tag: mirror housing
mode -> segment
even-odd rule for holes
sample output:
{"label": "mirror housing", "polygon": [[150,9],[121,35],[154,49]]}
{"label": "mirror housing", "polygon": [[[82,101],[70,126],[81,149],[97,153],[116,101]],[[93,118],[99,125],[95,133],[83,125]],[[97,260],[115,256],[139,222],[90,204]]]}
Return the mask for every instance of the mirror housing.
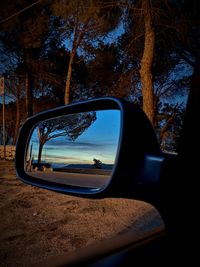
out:
{"label": "mirror housing", "polygon": [[[130,102],[121,99],[110,97],[103,97],[64,106],[43,112],[28,119],[21,128],[16,147],[16,169],[18,177],[24,182],[36,186],[64,193],[101,197],[102,196],[126,195],[130,194],[135,188],[148,185],[155,185],[159,183],[161,167],[161,164],[164,158],[157,141],[156,135],[151,124],[142,109]],[[82,183],[74,185],[70,184],[64,184],[54,180],[54,181],[37,178],[29,172],[27,172],[25,167],[29,142],[34,129],[41,122],[72,114],[95,111],[102,111],[105,110],[119,110],[120,114],[120,129],[115,160],[111,175],[108,181],[101,187],[85,187]]]}

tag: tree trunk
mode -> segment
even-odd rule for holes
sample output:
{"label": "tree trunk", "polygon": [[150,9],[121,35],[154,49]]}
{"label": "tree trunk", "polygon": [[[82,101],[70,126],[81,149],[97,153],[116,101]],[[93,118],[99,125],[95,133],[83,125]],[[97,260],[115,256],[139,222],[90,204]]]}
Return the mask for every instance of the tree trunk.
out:
{"label": "tree trunk", "polygon": [[18,85],[17,87],[17,91],[16,106],[16,117],[15,132],[13,141],[13,145],[15,145],[17,140],[19,130],[20,124],[20,89]]}
{"label": "tree trunk", "polygon": [[144,14],[145,36],[144,47],[143,56],[141,61],[141,65],[140,74],[142,87],[143,105],[143,109],[152,124],[154,124],[155,113],[154,106],[154,98],[153,81],[151,69],[152,68],[154,52],[155,40],[155,33],[152,24],[151,10],[150,1],[148,0],[142,0],[142,9]]}
{"label": "tree trunk", "polygon": [[39,167],[40,167],[42,154],[42,151],[44,144],[43,142],[40,142],[39,146],[38,157],[38,164],[37,162],[38,166]]}
{"label": "tree trunk", "polygon": [[72,72],[72,66],[76,50],[74,49],[76,48],[73,48],[71,53],[70,56],[68,68],[67,78],[66,82],[65,91],[64,101],[65,105],[69,104],[70,102],[70,87]]}
{"label": "tree trunk", "polygon": [[28,71],[26,74],[25,82],[26,98],[26,109],[27,117],[29,117],[33,115],[33,98],[32,94],[33,96],[32,89],[32,81],[31,76]]}

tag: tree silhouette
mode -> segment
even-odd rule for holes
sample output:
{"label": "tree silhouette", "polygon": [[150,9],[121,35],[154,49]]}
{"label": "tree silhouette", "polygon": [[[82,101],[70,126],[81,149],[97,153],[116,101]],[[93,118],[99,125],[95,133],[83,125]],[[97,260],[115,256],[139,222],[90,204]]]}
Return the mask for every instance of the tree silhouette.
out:
{"label": "tree silhouette", "polygon": [[46,142],[52,139],[64,136],[70,140],[73,141],[87,129],[96,119],[96,113],[94,112],[82,112],[84,113],[70,114],[62,117],[44,121],[40,123],[37,127],[39,143],[38,160],[38,165],[42,164],[41,163],[41,159],[43,147]]}
{"label": "tree silhouette", "polygon": [[94,158],[93,160],[94,164],[93,163],[93,168],[98,169],[102,169],[102,162],[99,160]]}
{"label": "tree silhouette", "polygon": [[116,5],[111,5],[110,8],[106,1],[96,1],[92,0],[88,1],[75,0],[62,1],[58,0],[53,2],[53,10],[55,15],[62,18],[62,27],[60,27],[61,33],[64,38],[67,38],[71,43],[70,55],[67,70],[67,76],[66,80],[64,100],[65,104],[69,103],[71,99],[71,91],[70,86],[72,78],[73,67],[75,59],[78,49],[84,51],[83,55],[91,55],[94,51],[94,42],[114,29],[118,24],[121,16],[121,12],[120,8]]}

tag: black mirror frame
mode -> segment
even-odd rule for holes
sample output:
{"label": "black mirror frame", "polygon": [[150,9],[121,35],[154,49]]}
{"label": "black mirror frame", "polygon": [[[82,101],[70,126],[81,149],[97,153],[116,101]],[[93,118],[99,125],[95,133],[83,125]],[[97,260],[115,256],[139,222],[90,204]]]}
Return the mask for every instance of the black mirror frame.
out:
{"label": "black mirror frame", "polygon": [[[64,193],[91,196],[101,197],[106,195],[113,196],[119,193],[122,195],[124,191],[126,195],[128,191],[139,183],[138,177],[142,175],[144,166],[145,156],[147,154],[160,156],[161,152],[157,140],[155,133],[149,121],[143,111],[132,103],[124,100],[112,97],[101,97],[103,98],[98,98],[71,104],[39,113],[28,119],[21,128],[16,147],[16,151],[15,164],[18,177],[25,183],[47,189],[57,191]],[[109,183],[104,188],[96,189],[63,185],[53,182],[46,181],[29,176],[24,170],[25,156],[27,145],[34,127],[38,123],[44,120],[69,114],[92,111],[99,110],[105,110],[108,109],[116,109],[121,111],[121,125],[119,141],[115,163]]]}

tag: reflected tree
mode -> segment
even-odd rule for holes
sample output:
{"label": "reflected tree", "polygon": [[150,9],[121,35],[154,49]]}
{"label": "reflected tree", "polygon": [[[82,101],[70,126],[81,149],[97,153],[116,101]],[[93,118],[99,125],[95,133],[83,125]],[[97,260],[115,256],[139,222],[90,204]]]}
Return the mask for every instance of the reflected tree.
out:
{"label": "reflected tree", "polygon": [[93,168],[97,169],[101,169],[102,167],[102,162],[99,160],[94,158],[93,160],[94,164],[93,163]]}
{"label": "reflected tree", "polygon": [[73,114],[71,114],[53,119],[44,121],[40,123],[37,127],[39,143],[38,160],[38,167],[41,163],[41,160],[43,147],[46,142],[50,140],[54,139],[58,137],[64,136],[69,140],[73,141],[85,131],[96,119],[96,112],[91,111],[93,112],[88,112]]}

